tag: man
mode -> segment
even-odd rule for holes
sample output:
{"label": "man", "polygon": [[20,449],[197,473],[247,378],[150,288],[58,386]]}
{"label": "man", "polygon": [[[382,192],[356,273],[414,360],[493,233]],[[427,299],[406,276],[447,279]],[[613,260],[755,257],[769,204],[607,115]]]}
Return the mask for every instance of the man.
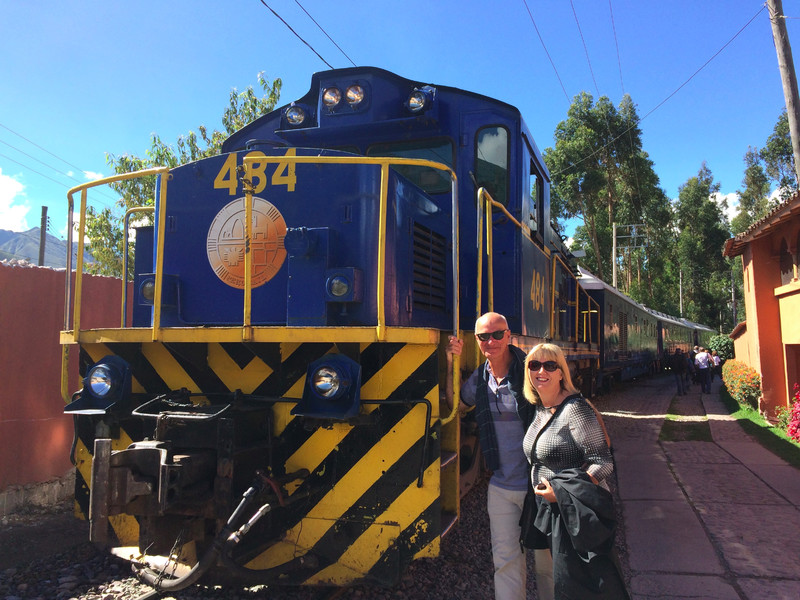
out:
{"label": "man", "polygon": [[[481,450],[488,468],[492,473],[488,488],[487,509],[489,513],[494,570],[495,600],[524,600],[526,596],[526,560],[519,543],[520,533],[519,522],[530,476],[530,468],[522,448],[522,441],[533,416],[533,408],[523,396],[525,352],[510,343],[510,333],[505,316],[491,312],[481,316],[475,323],[475,333],[480,349],[487,361],[475,370],[461,388],[461,409],[475,409],[475,418],[478,424]],[[535,555],[538,595],[541,600],[553,599],[552,559],[548,550],[536,550]],[[448,347],[448,375],[452,378],[452,354],[460,355],[464,344],[461,340],[451,337]],[[447,398],[448,404],[452,405],[452,398]]]}
{"label": "man", "polygon": [[701,347],[695,357],[694,361],[697,368],[698,380],[701,386],[701,393],[706,393],[710,394],[711,374],[711,369],[713,362],[710,354],[705,350],[707,349]]}
{"label": "man", "polygon": [[677,386],[677,395],[687,395],[686,383],[685,378],[685,374],[687,367],[687,359],[679,346],[671,358],[670,367],[674,374]]}

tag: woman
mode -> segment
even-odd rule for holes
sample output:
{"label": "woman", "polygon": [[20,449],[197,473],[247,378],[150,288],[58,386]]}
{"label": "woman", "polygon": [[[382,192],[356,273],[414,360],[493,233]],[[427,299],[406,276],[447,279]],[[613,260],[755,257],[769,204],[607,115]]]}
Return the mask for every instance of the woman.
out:
{"label": "woman", "polygon": [[523,448],[531,466],[531,484],[536,504],[527,523],[523,523],[524,544],[536,548],[549,547],[552,553],[555,597],[560,599],[629,598],[612,555],[615,521],[613,500],[604,481],[613,471],[613,462],[606,432],[593,407],[574,388],[564,354],[558,346],[551,344],[539,344],[532,349],[526,358],[525,398],[535,407],[535,415],[523,441]]}

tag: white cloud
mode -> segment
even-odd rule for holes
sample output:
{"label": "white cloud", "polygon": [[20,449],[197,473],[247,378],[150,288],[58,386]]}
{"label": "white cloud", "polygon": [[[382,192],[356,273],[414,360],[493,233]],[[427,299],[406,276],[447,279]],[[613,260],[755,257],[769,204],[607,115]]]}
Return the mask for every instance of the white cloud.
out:
{"label": "white cloud", "polygon": [[105,176],[101,173],[94,172],[88,171],[84,171],[84,175],[87,181],[94,181],[102,178]]}
{"label": "white cloud", "polygon": [[25,216],[30,212],[30,207],[24,203],[24,185],[12,177],[7,175],[2,175],[2,168],[0,168],[0,229],[5,229],[18,232],[30,230]]}
{"label": "white cloud", "polygon": [[729,223],[731,222],[734,217],[738,214],[739,204],[739,198],[738,194],[734,192],[734,193],[723,194],[717,193],[711,195],[711,199],[722,207],[723,200],[728,205],[723,209]]}
{"label": "white cloud", "polygon": [[507,157],[507,142],[505,134],[501,136],[499,130],[496,132],[486,129],[482,135],[480,141],[480,153],[482,159],[506,169]]}

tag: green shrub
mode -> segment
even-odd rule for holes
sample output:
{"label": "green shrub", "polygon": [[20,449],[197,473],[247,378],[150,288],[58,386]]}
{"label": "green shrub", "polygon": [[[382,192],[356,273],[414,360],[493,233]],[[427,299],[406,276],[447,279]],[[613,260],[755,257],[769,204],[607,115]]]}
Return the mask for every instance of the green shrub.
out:
{"label": "green shrub", "polygon": [[714,335],[709,342],[709,350],[716,350],[718,354],[723,362],[734,358],[735,354],[734,349],[734,341],[727,335]]}
{"label": "green shrub", "polygon": [[760,375],[753,369],[744,363],[734,359],[725,362],[723,366],[722,375],[724,383],[729,393],[740,405],[748,406],[758,410],[758,401],[762,394]]}

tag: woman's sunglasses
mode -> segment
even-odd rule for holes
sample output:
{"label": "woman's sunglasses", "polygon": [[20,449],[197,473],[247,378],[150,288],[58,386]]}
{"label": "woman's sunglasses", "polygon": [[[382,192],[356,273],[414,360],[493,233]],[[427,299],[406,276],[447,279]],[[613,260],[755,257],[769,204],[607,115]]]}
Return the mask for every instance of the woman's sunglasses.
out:
{"label": "woman's sunglasses", "polygon": [[559,367],[558,363],[554,361],[547,361],[543,362],[536,360],[531,360],[528,364],[528,369],[535,372],[539,371],[543,366],[546,371],[551,372],[556,371]]}
{"label": "woman's sunglasses", "polygon": [[493,332],[481,333],[476,333],[476,337],[481,341],[485,342],[492,338],[496,340],[501,340],[504,336],[507,329],[498,330]]}

